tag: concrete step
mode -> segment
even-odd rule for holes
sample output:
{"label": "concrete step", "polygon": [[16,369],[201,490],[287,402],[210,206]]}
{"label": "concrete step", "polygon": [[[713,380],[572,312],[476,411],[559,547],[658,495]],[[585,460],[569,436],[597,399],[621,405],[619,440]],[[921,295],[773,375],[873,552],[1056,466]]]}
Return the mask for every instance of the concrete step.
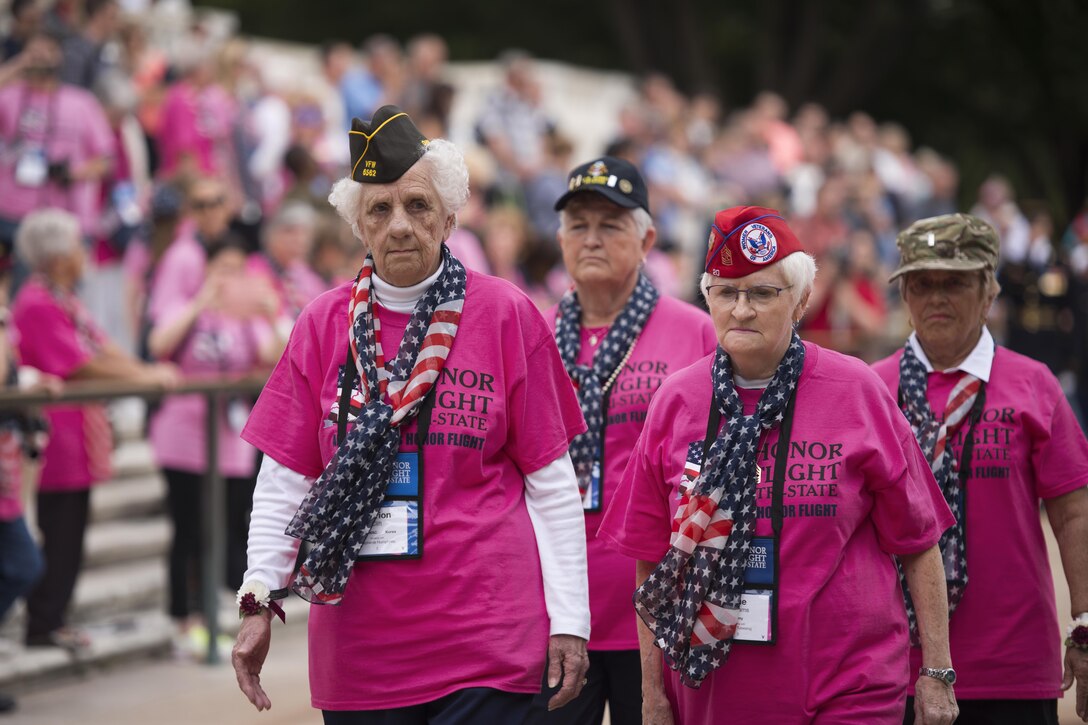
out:
{"label": "concrete step", "polygon": [[[175,650],[176,630],[173,621],[161,610],[142,610],[104,618],[80,627],[89,635],[91,646],[74,654],[56,647],[27,648],[6,641],[0,651],[0,691],[23,691],[29,687],[40,688],[56,684],[67,675],[87,675],[94,671],[124,664],[134,664],[152,657],[166,656]],[[220,628],[226,639],[217,646],[218,661],[229,664],[229,642],[237,633],[240,623],[233,597],[229,592],[222,592],[219,618]],[[296,597],[283,601],[288,628],[305,628],[310,605]],[[205,661],[206,652],[175,654]],[[274,628],[283,626],[276,622]]]}
{"label": "concrete step", "polygon": [[158,471],[149,441],[144,437],[122,440],[113,451],[112,460],[114,468],[114,479],[120,479]]}
{"label": "concrete step", "polygon": [[165,508],[166,486],[161,474],[157,471],[153,470],[148,472],[105,482],[95,487],[92,492],[91,501],[91,519],[92,527],[103,522],[151,516],[161,514]]}
{"label": "concrete step", "polygon": [[121,519],[97,523],[90,527],[86,535],[84,561],[84,569],[89,570],[93,568],[150,558],[163,559],[168,551],[172,534],[172,526],[164,516],[149,518]]}

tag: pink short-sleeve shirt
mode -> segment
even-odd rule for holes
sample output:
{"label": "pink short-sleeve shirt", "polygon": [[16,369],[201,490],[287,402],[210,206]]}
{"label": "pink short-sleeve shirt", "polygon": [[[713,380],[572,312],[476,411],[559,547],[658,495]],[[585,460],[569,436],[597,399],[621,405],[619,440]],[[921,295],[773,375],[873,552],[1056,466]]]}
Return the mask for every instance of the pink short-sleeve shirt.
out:
{"label": "pink short-sleeve shirt", "polygon": [[[714,329],[709,315],[690,304],[662,295],[651,314],[627,363],[610,390],[604,444],[604,475],[602,481],[601,510],[585,512],[591,613],[591,637],[588,647],[595,650],[632,650],[638,648],[636,617],[631,601],[635,579],[634,561],[606,545],[596,534],[643,426],[650,401],[665,378],[713,351],[717,344]],[[592,365],[592,358],[604,337],[603,332],[583,330],[578,365]],[[558,306],[545,314],[554,330]]]}
{"label": "pink short-sleeve shirt", "polygon": [[[18,334],[19,355],[23,363],[65,380],[95,356],[94,345],[105,341],[105,334],[91,321],[90,316],[74,296],[69,297],[67,310],[39,279],[32,277],[20,288],[12,308],[12,319]],[[41,472],[40,487],[43,491],[82,490],[100,479],[92,470],[88,447],[97,431],[86,417],[88,412],[100,420],[104,415],[104,405],[95,404],[84,406],[49,406],[44,409],[50,431]]]}
{"label": "pink short-sleeve shirt", "polygon": [[76,216],[85,235],[95,232],[101,203],[100,183],[96,181],[74,181],[66,187],[51,181],[32,186],[19,180],[17,172],[20,162],[29,155],[41,154],[49,162],[67,161],[70,168],[76,168],[93,159],[112,158],[115,153],[114,137],[102,107],[91,93],[77,87],[63,84],[51,93],[32,90],[21,80],[0,89],[0,139],[5,150],[0,156],[0,217],[19,221],[32,210],[48,207],[62,208]]}
{"label": "pink short-sleeve shirt", "polygon": [[[680,685],[677,674],[666,669],[666,690],[678,722],[709,725],[722,722],[808,723],[819,717],[835,722],[901,723],[907,686],[907,621],[892,554],[918,553],[934,546],[952,518],[905,421],[879,380],[858,360],[806,343],[806,358],[798,389],[783,492],[784,520],[780,542],[778,631],[773,646],[735,642],[728,661],[695,690]],[[630,557],[655,563],[665,555],[685,464],[702,453],[711,401],[711,355],[669,378],[654,397],[644,429],[597,535]],[[757,489],[756,537],[773,536],[770,520],[771,482],[778,446],[777,428],[761,437],[757,458],[763,481]],[[740,390],[746,414],[753,412],[761,391]]]}
{"label": "pink short-sleeve shirt", "polygon": [[[464,309],[455,341],[437,384],[428,440],[424,442],[422,495],[424,555],[416,560],[357,562],[340,605],[310,607],[310,683],[315,708],[341,710],[397,708],[428,702],[465,687],[488,687],[529,694],[539,690],[549,633],[537,547],[524,500],[524,477],[559,458],[585,424],[545,320],[524,295],[506,282],[469,271]],[[256,405],[243,437],[278,462],[306,476],[318,476],[335,452],[337,427],[330,414],[348,345],[347,314],[350,285],[343,285],[317,298],[300,316],[285,352]],[[380,311],[383,345],[396,350],[410,316]],[[419,450],[414,421],[402,434],[402,451]]]}
{"label": "pink short-sleeve shirt", "polygon": [[[1088,444],[1055,377],[1045,365],[998,345],[995,351],[981,421],[969,432],[962,428],[949,442],[958,461],[967,435],[974,439],[966,487],[968,585],[949,623],[951,656],[957,673],[956,694],[961,699],[1049,699],[1061,697],[1062,643],[1047,550],[1040,519],[1039,502],[1088,486]],[[958,374],[929,372],[927,396],[933,411],[943,411]],[[894,395],[898,391],[900,351],[872,366]],[[911,648],[912,672],[922,665],[920,649]]]}

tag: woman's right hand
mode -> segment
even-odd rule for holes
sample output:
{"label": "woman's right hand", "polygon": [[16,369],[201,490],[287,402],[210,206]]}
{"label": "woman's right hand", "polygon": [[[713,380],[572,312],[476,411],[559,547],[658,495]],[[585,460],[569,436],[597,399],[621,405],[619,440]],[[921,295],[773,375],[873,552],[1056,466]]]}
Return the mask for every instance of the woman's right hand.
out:
{"label": "woman's right hand", "polygon": [[269,650],[271,638],[271,611],[266,609],[257,614],[244,617],[233,649],[231,658],[239,688],[258,711],[270,709],[272,703],[260,684],[260,673]]}
{"label": "woman's right hand", "polygon": [[642,719],[644,725],[673,725],[674,721],[670,704],[662,686],[659,682],[653,687],[643,686]]}

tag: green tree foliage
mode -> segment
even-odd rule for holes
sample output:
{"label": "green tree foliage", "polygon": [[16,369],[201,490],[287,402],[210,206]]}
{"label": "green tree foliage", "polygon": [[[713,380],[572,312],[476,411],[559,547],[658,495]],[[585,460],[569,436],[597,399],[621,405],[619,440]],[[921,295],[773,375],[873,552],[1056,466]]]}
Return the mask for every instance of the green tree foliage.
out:
{"label": "green tree foliage", "polygon": [[1008,175],[1022,196],[1044,202],[1062,225],[1088,197],[1088,65],[1082,36],[1088,25],[1088,4],[1080,0],[874,0],[764,0],[731,4],[715,0],[601,0],[594,2],[507,3],[490,0],[397,3],[265,0],[216,0],[209,4],[237,11],[245,33],[313,43],[332,38],[358,42],[375,33],[387,33],[403,41],[420,32],[437,32],[447,39],[453,60],[491,59],[506,48],[524,48],[539,57],[640,73],[663,70],[688,92],[707,90],[718,94],[727,110],[745,105],[760,89],[779,91],[794,108],[806,101],[822,102],[835,117],[863,109],[879,120],[896,120],[910,130],[915,144],[931,146],[956,161],[961,171],[961,202],[969,206],[982,179],[993,171]]}

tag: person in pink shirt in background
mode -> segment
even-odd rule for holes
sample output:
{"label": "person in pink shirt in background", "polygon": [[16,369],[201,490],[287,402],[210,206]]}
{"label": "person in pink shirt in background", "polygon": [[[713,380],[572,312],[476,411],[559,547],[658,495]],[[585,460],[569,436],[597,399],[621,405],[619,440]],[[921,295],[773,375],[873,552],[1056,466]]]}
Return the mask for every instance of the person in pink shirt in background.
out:
{"label": "person in pink shirt in background", "polygon": [[[882,382],[859,360],[801,341],[795,330],[811,292],[816,265],[778,212],[760,207],[738,207],[718,212],[711,228],[702,284],[719,343],[716,352],[668,378],[653,397],[644,428],[597,535],[638,562],[635,607],[640,617],[645,724],[703,725],[734,722],[792,725],[821,722],[897,725],[902,719],[907,683],[908,623],[893,554],[899,556],[912,593],[927,667],[949,668],[945,593],[937,541],[953,520],[909,428]],[[953,691],[945,681],[923,675],[916,687],[924,722],[949,725],[957,714]]]}
{"label": "person in pink shirt in background", "polygon": [[[173,365],[149,365],[141,363],[107,339],[74,293],[87,262],[78,219],[61,209],[43,209],[27,215],[16,237],[16,251],[32,273],[13,301],[12,318],[19,335],[18,348],[23,363],[67,381],[116,380],[157,385],[169,390],[179,379]],[[37,500],[38,519],[47,571],[27,601],[27,645],[78,647],[88,644],[85,634],[64,626],[64,614],[72,594],[80,568],[91,487],[111,477],[112,431],[104,404],[53,406],[45,412],[51,433],[44,455]]]}
{"label": "person in pink shirt in background", "polygon": [[100,181],[110,170],[114,154],[114,138],[104,111],[93,95],[80,88],[61,83],[58,77],[62,56],[58,40],[40,32],[27,42],[23,78],[0,88],[0,242],[8,264],[15,232],[22,219],[33,210],[48,207],[63,209],[74,215],[79,222],[81,235],[88,239],[96,232],[101,202]]}
{"label": "person in pink shirt in background", "polygon": [[[265,280],[248,276],[245,251],[240,242],[228,237],[207,248],[200,289],[189,297],[179,288],[152,288],[150,306],[153,322],[148,341],[149,352],[157,359],[173,361],[182,373],[190,377],[237,375],[272,366],[283,349],[272,328],[279,303],[271,286]],[[205,442],[207,399],[201,395],[176,395],[166,398],[150,419],[149,439],[156,462],[162,468],[168,491],[168,506],[173,523],[173,537],[169,557],[169,614],[178,622],[178,651],[207,649],[202,617],[193,613],[194,603],[202,600],[188,582],[200,581],[201,525],[201,483],[208,466]],[[257,462],[256,450],[238,436],[250,410],[250,401],[231,397],[223,403],[218,430],[218,469],[227,479],[227,587],[238,587],[245,567],[245,543]]]}
{"label": "person in pink shirt in background", "polygon": [[279,307],[277,311],[277,330],[285,342],[295,321],[305,306],[328,289],[327,285],[310,266],[309,261],[319,221],[317,212],[308,203],[301,201],[286,201],[264,224],[261,237],[261,252],[250,255],[246,270],[264,279],[275,292]]}
{"label": "person in pink shirt in background", "polygon": [[592,622],[588,683],[578,699],[562,710],[547,711],[548,687],[543,687],[529,722],[580,725],[601,725],[607,701],[611,725],[637,725],[642,722],[641,667],[637,629],[631,606],[635,568],[631,559],[605,545],[596,535],[606,509],[614,499],[625,466],[642,431],[651,398],[666,377],[712,352],[717,345],[713,325],[707,313],[685,302],[660,294],[643,270],[648,252],[656,241],[646,185],[638,169],[629,162],[607,155],[576,167],[568,176],[568,191],[554,203],[560,219],[558,241],[574,287],[545,316],[552,325],[560,353],[576,391],[589,430],[572,443],[571,454],[579,480],[585,517]]}
{"label": "person in pink shirt in background", "polygon": [[[950,647],[956,667],[956,687],[962,722],[1028,725],[1057,725],[1057,698],[1076,683],[1076,714],[1088,723],[1088,444],[1057,379],[1043,364],[996,344],[986,324],[989,309],[1000,288],[994,273],[999,263],[999,236],[993,227],[981,218],[965,214],[949,214],[916,221],[896,238],[901,260],[890,281],[898,279],[914,330],[902,350],[872,366],[894,394],[928,458],[957,521],[941,541],[950,608]],[[1039,512],[1041,499],[1055,534],[1071,597],[1063,670],[1058,612]],[[911,647],[912,670],[925,664],[917,647]],[[904,722],[915,722],[910,709]]]}
{"label": "person in pink shirt in background", "polygon": [[159,158],[158,179],[189,179],[202,176],[220,179],[226,186],[231,210],[239,210],[243,201],[239,176],[238,155],[233,133],[238,112],[236,103],[229,93],[215,78],[215,55],[212,49],[190,42],[178,63],[182,78],[169,89],[163,104],[156,142]]}

